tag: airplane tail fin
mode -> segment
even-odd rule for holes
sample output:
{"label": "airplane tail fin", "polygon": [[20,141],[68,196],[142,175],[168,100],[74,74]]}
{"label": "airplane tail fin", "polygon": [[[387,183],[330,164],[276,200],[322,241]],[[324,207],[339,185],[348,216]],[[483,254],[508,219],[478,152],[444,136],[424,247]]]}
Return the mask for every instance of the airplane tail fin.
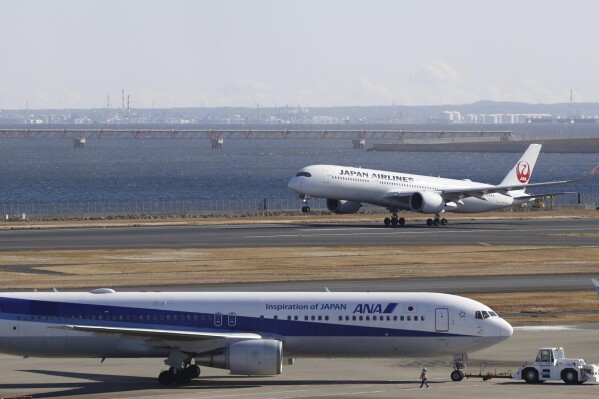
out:
{"label": "airplane tail fin", "polygon": [[510,185],[527,184],[531,176],[537,159],[541,149],[541,144],[530,144],[529,146],[519,160],[504,178],[500,184],[501,186]]}
{"label": "airplane tail fin", "polygon": [[598,296],[599,296],[599,280],[595,279],[592,279],[592,281]]}

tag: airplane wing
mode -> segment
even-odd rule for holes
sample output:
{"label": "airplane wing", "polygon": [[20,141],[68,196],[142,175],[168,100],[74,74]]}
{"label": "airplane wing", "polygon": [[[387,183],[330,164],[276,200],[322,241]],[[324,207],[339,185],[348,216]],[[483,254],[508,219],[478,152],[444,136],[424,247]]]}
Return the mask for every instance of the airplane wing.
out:
{"label": "airplane wing", "polygon": [[577,194],[577,192],[554,192],[556,193],[536,194],[527,194],[519,196],[515,196],[514,199],[544,199],[544,198],[556,196],[561,195],[570,195]]}
{"label": "airplane wing", "polygon": [[48,327],[49,328],[63,329],[70,330],[102,334],[112,334],[126,336],[133,338],[158,339],[173,341],[173,340],[188,341],[208,340],[217,339],[241,339],[245,340],[252,339],[259,339],[263,338],[259,334],[249,333],[235,333],[205,332],[198,332],[174,330],[162,330],[154,329],[132,328],[109,327],[97,326],[71,325],[59,325]]}
{"label": "airplane wing", "polygon": [[599,297],[599,280],[596,279],[592,279],[593,284],[598,295]]}
{"label": "airplane wing", "polygon": [[590,173],[579,178],[568,180],[527,184],[507,185],[500,185],[498,186],[488,185],[477,187],[468,187],[442,190],[438,193],[444,197],[445,199],[458,200],[465,197],[475,197],[483,199],[482,196],[486,194],[497,193],[508,195],[508,192],[512,190],[516,190],[528,188],[543,187],[577,182],[582,180],[590,178],[599,172],[599,166],[596,166]]}

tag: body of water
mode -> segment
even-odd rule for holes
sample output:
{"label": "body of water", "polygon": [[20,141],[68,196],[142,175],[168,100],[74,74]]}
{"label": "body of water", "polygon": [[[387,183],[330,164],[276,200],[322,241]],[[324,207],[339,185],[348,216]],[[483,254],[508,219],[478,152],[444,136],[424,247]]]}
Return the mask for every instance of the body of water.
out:
{"label": "body of water", "polygon": [[[89,140],[84,149],[74,149],[70,140],[50,139],[46,140],[0,140],[0,203],[72,202],[77,201],[170,201],[214,199],[296,198],[287,188],[287,183],[297,170],[309,164],[337,164],[453,178],[465,178],[486,183],[498,184],[519,158],[521,154],[491,153],[444,153],[368,152],[364,150],[352,150],[351,140],[227,140],[222,150],[212,150],[207,140],[123,140],[113,139]],[[540,154],[531,182],[570,179],[589,172],[599,163],[598,154]],[[537,192],[574,191],[582,193],[597,193],[599,181],[597,177],[572,186],[551,187]]]}

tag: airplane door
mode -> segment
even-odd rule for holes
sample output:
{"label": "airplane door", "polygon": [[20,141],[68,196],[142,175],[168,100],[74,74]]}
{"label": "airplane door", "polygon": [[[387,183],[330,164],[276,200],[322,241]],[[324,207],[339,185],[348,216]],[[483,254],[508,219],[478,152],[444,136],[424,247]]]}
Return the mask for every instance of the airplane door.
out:
{"label": "airplane door", "polygon": [[435,311],[435,327],[436,331],[448,331],[449,329],[449,320],[448,309],[446,308],[436,308]]}

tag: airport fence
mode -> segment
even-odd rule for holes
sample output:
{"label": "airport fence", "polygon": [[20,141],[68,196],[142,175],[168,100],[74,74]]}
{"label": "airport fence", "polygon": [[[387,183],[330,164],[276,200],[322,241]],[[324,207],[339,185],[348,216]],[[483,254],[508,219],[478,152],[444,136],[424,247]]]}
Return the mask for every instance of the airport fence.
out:
{"label": "airport fence", "polygon": [[[233,199],[211,200],[163,201],[102,201],[80,202],[51,202],[29,203],[6,203],[0,204],[5,219],[22,218],[23,214],[27,216],[80,216],[92,215],[96,216],[125,215],[176,214],[228,212],[253,212],[297,210],[301,209],[301,199],[281,198],[283,199]],[[312,198],[309,204],[312,209],[326,209],[325,199]]]}
{"label": "airport fence", "polygon": [[[167,201],[106,201],[72,202],[9,203],[1,203],[0,208],[4,216],[3,220],[9,220],[46,217],[53,218],[64,216],[69,218],[78,217],[93,217],[155,215],[177,215],[240,212],[263,212],[300,211],[302,204],[301,200],[297,198],[282,198],[278,199],[231,199],[209,200]],[[545,200],[545,208],[564,206],[578,207],[595,209],[599,204],[599,192],[589,194],[568,194]],[[319,211],[326,210],[326,200],[321,198],[311,198],[309,204],[312,210]],[[364,209],[376,207],[364,203]]]}

